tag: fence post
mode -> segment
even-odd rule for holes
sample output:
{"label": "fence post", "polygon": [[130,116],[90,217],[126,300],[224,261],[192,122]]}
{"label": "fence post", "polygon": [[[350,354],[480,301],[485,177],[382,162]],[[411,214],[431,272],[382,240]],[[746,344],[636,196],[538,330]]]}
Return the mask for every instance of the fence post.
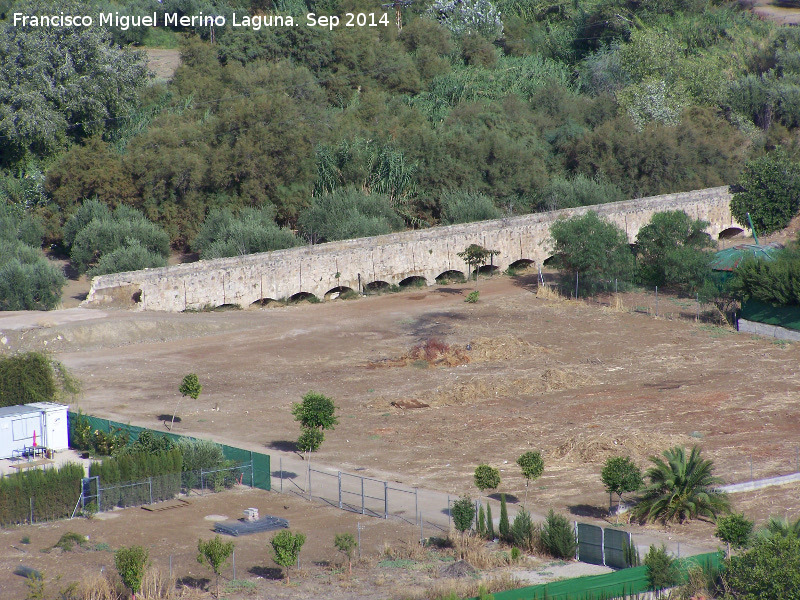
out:
{"label": "fence post", "polygon": [[169,567],[170,579],[172,579],[173,575],[173,566],[172,562],[173,560],[173,556],[171,555],[169,555]]}
{"label": "fence post", "polygon": [[384,481],[384,497],[385,505],[384,518],[388,520],[388,483]]}
{"label": "fence post", "polygon": [[283,493],[283,476],[282,461],[282,457],[283,456],[279,457],[280,481],[280,492]]}
{"label": "fence post", "polygon": [[201,486],[201,495],[204,495],[204,481],[203,470],[201,466],[200,470]]}
{"label": "fence post", "polygon": [[578,533],[578,522],[574,520],[574,534],[577,544],[576,543],[575,559],[580,560],[580,541]]}
{"label": "fence post", "polygon": [[338,471],[338,501],[339,509],[342,509],[342,475],[341,471]]}
{"label": "fence post", "polygon": [[415,519],[418,514],[419,514],[418,503],[418,489],[419,488],[415,487]]}
{"label": "fence post", "polygon": [[658,286],[655,286],[655,316],[658,317]]}
{"label": "fence post", "polygon": [[152,482],[152,476],[151,476],[149,477],[148,478],[149,486],[150,504],[153,504]]}
{"label": "fence post", "polygon": [[699,322],[700,314],[700,312],[699,293],[696,293],[696,302],[697,310],[696,317],[696,321]]}
{"label": "fence post", "polygon": [[30,523],[33,524],[34,522],[33,502],[33,498],[31,496],[30,501]]}
{"label": "fence post", "polygon": [[232,554],[233,574],[233,579],[235,582],[236,578],[236,569],[235,554],[235,550],[233,550]]}
{"label": "fence post", "polygon": [[450,497],[448,493],[447,500],[447,504],[448,524],[448,530],[451,526],[451,516],[450,501]]}
{"label": "fence post", "polygon": [[[250,456],[251,476],[251,489],[255,487],[254,484],[254,468],[253,453],[254,452],[250,451]],[[271,489],[271,484],[270,487]]]}
{"label": "fence post", "polygon": [[360,561],[361,559],[361,523],[357,521],[357,525],[358,547],[358,555]]}
{"label": "fence post", "polygon": [[605,547],[604,534],[605,530],[602,526],[601,529],[601,550],[602,562],[603,566],[608,566],[606,565],[605,552]]}
{"label": "fence post", "polygon": [[364,484],[364,479],[365,478],[361,477],[361,496],[362,504],[361,515],[365,514],[365,505]]}

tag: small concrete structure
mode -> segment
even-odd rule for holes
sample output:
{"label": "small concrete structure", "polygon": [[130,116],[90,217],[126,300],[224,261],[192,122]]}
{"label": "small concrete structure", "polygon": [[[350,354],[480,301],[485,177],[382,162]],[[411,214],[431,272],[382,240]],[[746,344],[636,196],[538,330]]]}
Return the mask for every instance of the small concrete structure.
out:
{"label": "small concrete structure", "polygon": [[67,405],[45,402],[0,408],[0,458],[10,458],[16,456],[21,456],[26,449],[34,447],[34,435],[35,437],[35,446],[52,450],[63,450],[68,448],[68,436]]}

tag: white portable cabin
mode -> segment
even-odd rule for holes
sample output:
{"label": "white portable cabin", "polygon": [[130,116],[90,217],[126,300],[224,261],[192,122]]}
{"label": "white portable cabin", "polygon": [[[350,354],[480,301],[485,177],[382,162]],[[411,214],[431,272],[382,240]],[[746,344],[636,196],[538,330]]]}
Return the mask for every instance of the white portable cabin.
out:
{"label": "white portable cabin", "polygon": [[57,450],[63,450],[68,448],[68,425],[67,414],[68,406],[55,403],[41,402],[0,408],[0,459],[13,457],[16,451],[21,451],[26,447],[33,446],[34,431],[36,436],[36,446]]}

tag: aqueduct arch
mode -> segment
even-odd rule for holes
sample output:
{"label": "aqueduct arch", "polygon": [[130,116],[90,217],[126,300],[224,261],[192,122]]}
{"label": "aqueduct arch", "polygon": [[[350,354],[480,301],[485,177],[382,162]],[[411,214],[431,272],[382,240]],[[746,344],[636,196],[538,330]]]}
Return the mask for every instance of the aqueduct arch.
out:
{"label": "aqueduct arch", "polygon": [[349,288],[358,292],[423,280],[429,285],[448,271],[466,274],[467,267],[457,254],[473,243],[499,252],[492,261],[499,270],[524,263],[538,267],[552,256],[548,230],[553,221],[593,210],[622,227],[631,241],[654,213],[667,210],[683,210],[692,217],[710,222],[708,233],[714,237],[737,226],[730,213],[730,196],[727,186],[600,205],[533,214],[510,218],[433,228],[242,256],[94,277],[85,306],[102,306],[136,294],[139,300],[134,306],[139,310],[179,311],[232,304],[245,307],[264,299],[323,298],[336,288]]}

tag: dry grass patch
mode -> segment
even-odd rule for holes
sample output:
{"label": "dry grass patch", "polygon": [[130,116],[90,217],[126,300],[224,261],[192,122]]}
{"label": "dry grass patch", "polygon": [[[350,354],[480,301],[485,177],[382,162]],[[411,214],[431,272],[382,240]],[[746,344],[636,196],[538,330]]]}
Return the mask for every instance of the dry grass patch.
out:
{"label": "dry grass patch", "polygon": [[679,445],[689,445],[692,439],[687,436],[671,436],[652,433],[644,437],[625,434],[616,434],[608,432],[600,432],[588,434],[580,433],[572,437],[549,452],[547,456],[567,462],[577,462],[600,463],[613,456],[629,455],[639,459],[643,459],[652,455],[660,455],[663,450]]}
{"label": "dry grass patch", "polygon": [[481,587],[488,593],[495,593],[522,587],[526,584],[509,573],[504,572],[496,576],[484,579],[467,578],[451,579],[440,579],[421,592],[416,590],[399,597],[409,600],[421,600],[425,599],[440,600],[452,598],[469,598],[479,596]]}
{"label": "dry grass patch", "polygon": [[512,335],[503,335],[495,337],[481,337],[476,339],[470,343],[469,359],[473,361],[490,361],[509,360],[524,357],[530,357],[547,351],[539,346],[535,346],[520,338]]}

